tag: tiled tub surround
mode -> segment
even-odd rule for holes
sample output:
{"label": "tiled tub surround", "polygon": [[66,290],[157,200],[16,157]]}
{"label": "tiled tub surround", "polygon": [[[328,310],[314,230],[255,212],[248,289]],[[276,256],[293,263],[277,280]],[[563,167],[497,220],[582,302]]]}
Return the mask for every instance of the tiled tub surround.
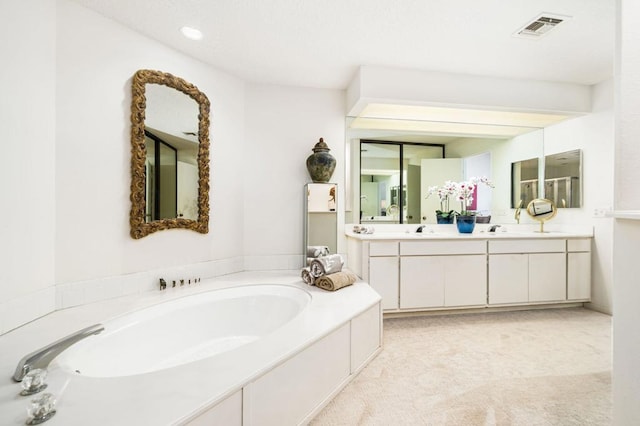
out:
{"label": "tiled tub surround", "polygon": [[454,225],[427,225],[420,233],[416,233],[417,225],[405,225],[377,226],[374,234],[356,234],[347,231],[349,267],[381,294],[383,311],[390,313],[437,310],[503,308],[510,307],[574,305],[589,301],[591,296],[591,245],[593,232],[590,227],[553,227],[546,224],[544,233],[539,233],[539,225],[504,225],[491,232],[488,225],[477,225],[473,234],[459,234]]}
{"label": "tiled tub surround", "polygon": [[213,278],[243,271],[256,271],[277,270],[284,271],[298,269],[305,259],[300,255],[277,255],[243,256],[176,266],[139,272],[78,281],[58,283],[43,290],[0,303],[0,335],[53,311],[120,297],[157,291],[159,278],[164,278],[170,286],[173,280],[200,278],[204,279]]}
{"label": "tiled tub surround", "polygon": [[[262,338],[228,352],[144,374],[115,377],[90,377],[67,372],[53,362],[49,371],[47,391],[53,393],[58,400],[56,415],[46,423],[52,426],[89,424],[101,425],[176,424],[296,424],[306,422],[316,413],[381,350],[381,326],[380,297],[365,283],[360,282],[336,292],[328,292],[304,285],[299,278],[299,271],[275,272],[248,272],[229,275],[187,287],[123,297],[61,310],[0,336],[0,364],[5,372],[5,379],[0,382],[0,425],[23,425],[26,419],[26,410],[30,397],[18,396],[21,386],[10,379],[19,359],[26,354],[86,326],[101,322],[107,325],[110,319],[185,296],[253,284],[276,284],[296,287],[309,293],[311,297],[307,306],[289,322]],[[144,346],[146,336],[140,336],[136,344]],[[192,329],[189,324],[181,324],[185,331]]]}

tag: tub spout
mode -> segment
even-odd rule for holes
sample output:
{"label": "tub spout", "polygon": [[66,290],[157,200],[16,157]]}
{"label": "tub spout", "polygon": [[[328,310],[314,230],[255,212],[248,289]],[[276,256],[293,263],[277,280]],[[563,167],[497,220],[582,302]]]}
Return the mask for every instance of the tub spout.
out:
{"label": "tub spout", "polygon": [[71,334],[59,340],[39,349],[24,356],[17,365],[13,378],[15,381],[20,382],[29,371],[37,368],[46,369],[52,360],[68,347],[85,338],[92,335],[98,334],[104,330],[103,324],[96,324]]}

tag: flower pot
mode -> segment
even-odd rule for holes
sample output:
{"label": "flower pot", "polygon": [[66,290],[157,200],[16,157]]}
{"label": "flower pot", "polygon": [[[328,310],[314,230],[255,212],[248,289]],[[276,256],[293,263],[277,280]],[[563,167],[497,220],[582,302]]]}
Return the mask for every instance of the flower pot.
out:
{"label": "flower pot", "polygon": [[457,215],[456,218],[456,223],[459,233],[472,233],[475,227],[476,219],[476,215]]}
{"label": "flower pot", "polygon": [[436,213],[436,217],[438,225],[439,224],[453,224],[454,219],[454,215],[453,214],[443,215],[439,213]]}

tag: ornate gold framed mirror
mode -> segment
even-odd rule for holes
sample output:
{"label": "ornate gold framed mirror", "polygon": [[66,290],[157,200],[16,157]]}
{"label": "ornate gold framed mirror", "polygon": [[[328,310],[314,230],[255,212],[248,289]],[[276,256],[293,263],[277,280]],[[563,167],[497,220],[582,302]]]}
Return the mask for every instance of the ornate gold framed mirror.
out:
{"label": "ornate gold framed mirror", "polygon": [[130,234],[135,240],[161,230],[179,228],[192,230],[202,233],[208,233],[209,211],[209,116],[210,103],[205,94],[192,84],[171,74],[152,70],[137,70],[132,79],[131,129],[131,189]]}

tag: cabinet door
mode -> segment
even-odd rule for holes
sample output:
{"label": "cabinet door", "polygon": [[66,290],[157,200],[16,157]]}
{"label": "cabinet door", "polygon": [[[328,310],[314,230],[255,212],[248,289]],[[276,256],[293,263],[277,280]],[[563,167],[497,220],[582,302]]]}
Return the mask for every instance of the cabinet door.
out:
{"label": "cabinet door", "polygon": [[398,309],[398,288],[399,284],[398,269],[398,257],[394,256],[392,257],[371,257],[369,260],[369,285],[378,292],[382,298],[382,310]]}
{"label": "cabinet door", "polygon": [[401,257],[400,276],[401,276],[400,295],[400,308],[405,309],[417,308],[440,307],[444,307],[444,278],[445,264],[443,256],[416,256],[414,257]]}
{"label": "cabinet door", "polygon": [[528,301],[528,254],[497,254],[489,256],[489,304],[499,304],[524,303]]}
{"label": "cabinet door", "polygon": [[567,298],[570,300],[591,300],[591,252],[580,252],[578,253],[568,253],[567,266]]}
{"label": "cabinet door", "polygon": [[529,302],[557,301],[565,301],[567,296],[566,289],[566,253],[537,253],[535,254],[529,254]]}
{"label": "cabinet door", "polygon": [[445,294],[445,306],[451,307],[456,306],[461,306],[484,305],[487,303],[487,260],[486,255],[461,255],[459,256],[444,256],[443,259],[445,263],[445,282],[444,286]]}

